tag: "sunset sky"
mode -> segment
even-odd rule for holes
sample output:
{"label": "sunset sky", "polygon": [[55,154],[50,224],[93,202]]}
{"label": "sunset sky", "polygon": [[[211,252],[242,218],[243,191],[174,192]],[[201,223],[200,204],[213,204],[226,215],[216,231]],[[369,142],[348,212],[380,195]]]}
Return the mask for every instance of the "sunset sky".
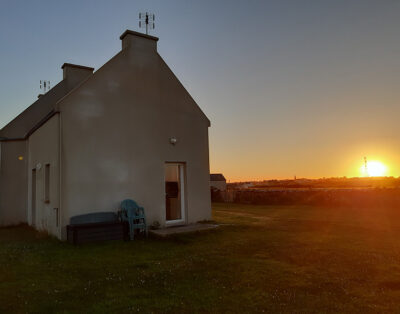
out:
{"label": "sunset sky", "polygon": [[364,156],[373,161],[380,161],[387,166],[387,175],[400,176],[400,1],[382,0],[249,1],[196,1],[192,0],[128,1],[36,1],[0,0],[0,129],[34,101],[39,93],[39,79],[51,80],[53,86],[62,79],[61,64],[68,62],[99,68],[120,50],[120,36],[125,29],[138,30],[138,12],[149,10],[156,14],[156,29],[151,33],[159,38],[158,51],[210,119],[210,164],[212,172],[222,172],[229,181],[280,178],[304,177],[359,176]]}

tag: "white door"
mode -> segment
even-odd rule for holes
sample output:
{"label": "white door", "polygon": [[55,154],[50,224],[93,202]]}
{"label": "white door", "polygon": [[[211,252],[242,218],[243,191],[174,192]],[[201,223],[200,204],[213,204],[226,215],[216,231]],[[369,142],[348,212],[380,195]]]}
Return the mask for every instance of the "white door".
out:
{"label": "white door", "polygon": [[184,224],[186,222],[185,213],[185,163],[165,163],[165,193],[166,215],[166,225]]}
{"label": "white door", "polygon": [[39,230],[44,230],[53,235],[58,237],[60,236],[59,211],[59,180],[58,169],[50,163],[46,163],[44,166],[39,162],[36,167],[32,169],[31,188],[31,222],[34,227]]}

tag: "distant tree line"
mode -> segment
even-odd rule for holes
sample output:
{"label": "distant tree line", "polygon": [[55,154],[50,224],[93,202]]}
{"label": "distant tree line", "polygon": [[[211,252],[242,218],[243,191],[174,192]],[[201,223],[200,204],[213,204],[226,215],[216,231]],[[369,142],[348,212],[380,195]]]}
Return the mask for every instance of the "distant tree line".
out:
{"label": "distant tree line", "polygon": [[215,202],[228,202],[249,204],[270,205],[302,205],[337,206],[360,206],[364,207],[375,206],[383,206],[400,207],[400,188],[368,188],[366,189],[324,189],[294,190],[290,189],[274,190],[238,190],[216,191],[212,192],[212,200]]}
{"label": "distant tree line", "polygon": [[245,188],[258,189],[265,189],[284,188],[288,189],[309,188],[309,189],[316,188],[400,188],[400,178],[390,177],[356,177],[352,178],[342,177],[336,177],[334,178],[328,178],[312,179],[302,178],[290,180],[270,180],[247,182],[237,182],[228,184],[228,189],[241,189]]}

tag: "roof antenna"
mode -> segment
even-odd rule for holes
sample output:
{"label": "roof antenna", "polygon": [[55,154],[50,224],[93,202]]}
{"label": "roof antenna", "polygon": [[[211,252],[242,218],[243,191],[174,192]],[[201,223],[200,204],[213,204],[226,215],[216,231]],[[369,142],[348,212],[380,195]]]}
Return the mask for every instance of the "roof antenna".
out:
{"label": "roof antenna", "polygon": [[44,91],[43,92],[43,94],[47,93],[51,88],[50,87],[50,81],[42,80],[40,80],[40,90]]}
{"label": "roof antenna", "polygon": [[146,13],[139,13],[139,28],[145,28],[146,30],[146,35],[148,35],[150,29],[154,29],[155,27],[155,15],[148,12],[144,12]]}

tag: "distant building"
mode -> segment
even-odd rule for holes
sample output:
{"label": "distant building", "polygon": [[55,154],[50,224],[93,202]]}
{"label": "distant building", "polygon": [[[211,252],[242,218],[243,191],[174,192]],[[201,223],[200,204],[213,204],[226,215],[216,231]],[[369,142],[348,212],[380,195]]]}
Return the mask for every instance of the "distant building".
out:
{"label": "distant building", "polygon": [[226,180],[222,173],[221,175],[220,173],[218,174],[210,174],[210,187],[217,190],[221,191],[225,191],[226,189]]}

